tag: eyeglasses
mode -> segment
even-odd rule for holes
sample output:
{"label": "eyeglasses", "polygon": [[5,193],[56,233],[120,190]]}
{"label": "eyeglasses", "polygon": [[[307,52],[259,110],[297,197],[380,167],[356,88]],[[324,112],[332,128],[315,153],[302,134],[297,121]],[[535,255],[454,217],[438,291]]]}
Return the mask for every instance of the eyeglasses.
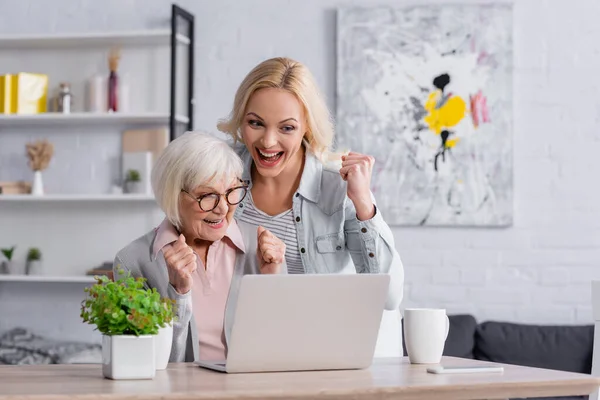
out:
{"label": "eyeglasses", "polygon": [[205,212],[209,212],[215,209],[218,205],[222,196],[224,196],[226,201],[230,205],[237,205],[246,197],[248,186],[239,186],[228,189],[224,194],[212,193],[203,194],[197,198],[185,190],[183,188],[181,191],[189,196],[193,199],[198,202],[200,209]]}

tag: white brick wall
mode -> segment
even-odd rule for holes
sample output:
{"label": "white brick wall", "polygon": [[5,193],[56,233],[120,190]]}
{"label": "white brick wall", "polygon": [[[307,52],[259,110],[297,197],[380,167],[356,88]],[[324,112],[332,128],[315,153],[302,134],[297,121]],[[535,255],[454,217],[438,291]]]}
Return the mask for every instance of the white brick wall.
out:
{"label": "white brick wall", "polygon": [[[600,81],[596,72],[600,70],[600,26],[597,22],[600,6],[598,0],[514,0],[514,103],[515,223],[510,229],[474,229],[394,228],[397,246],[404,260],[407,284],[405,306],[447,307],[450,312],[472,312],[479,318],[544,323],[587,323],[591,322],[589,281],[600,278],[600,196],[598,160],[600,156]],[[320,0],[215,0],[207,1],[181,0],[180,4],[193,12],[197,18],[196,91],[197,95],[196,126],[214,132],[216,119],[227,114],[238,82],[260,60],[277,55],[287,55],[301,60],[310,67],[334,107],[335,69],[335,7],[342,5],[400,4],[396,1]],[[75,0],[1,0],[0,5],[0,34],[141,29],[167,25],[170,3],[166,0],[109,0],[94,2]]]}

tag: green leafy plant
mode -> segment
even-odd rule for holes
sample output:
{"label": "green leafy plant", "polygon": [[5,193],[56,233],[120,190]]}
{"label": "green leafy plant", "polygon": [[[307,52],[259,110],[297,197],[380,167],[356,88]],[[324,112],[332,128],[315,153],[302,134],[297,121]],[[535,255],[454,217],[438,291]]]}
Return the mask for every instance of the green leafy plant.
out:
{"label": "green leafy plant", "polygon": [[162,298],[155,288],[149,289],[144,287],[146,278],[133,278],[129,272],[125,275],[121,268],[119,272],[120,278],[112,282],[107,276],[95,276],[96,283],[84,289],[87,294],[87,298],[82,303],[80,315],[84,322],[92,325],[96,325],[96,329],[105,335],[154,335],[158,333],[159,328],[167,326],[174,318],[174,299]]}
{"label": "green leafy plant", "polygon": [[6,248],[0,249],[0,250],[4,256],[5,256],[8,261],[11,261],[12,259],[13,254],[16,247],[17,246],[14,246],[10,248]]}
{"label": "green leafy plant", "polygon": [[139,171],[132,169],[131,169],[127,171],[126,180],[130,182],[139,182],[141,179]]}
{"label": "green leafy plant", "polygon": [[37,261],[41,260],[41,251],[37,248],[30,248],[27,255],[27,261]]}

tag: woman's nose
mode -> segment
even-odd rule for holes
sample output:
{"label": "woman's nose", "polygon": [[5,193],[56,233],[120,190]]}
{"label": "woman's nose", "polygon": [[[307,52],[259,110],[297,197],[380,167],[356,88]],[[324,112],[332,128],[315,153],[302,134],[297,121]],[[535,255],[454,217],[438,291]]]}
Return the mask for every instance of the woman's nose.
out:
{"label": "woman's nose", "polygon": [[261,143],[265,148],[266,149],[267,149],[276,145],[277,143],[277,133],[273,130],[269,129],[267,130],[266,130],[262,138]]}
{"label": "woman's nose", "polygon": [[225,196],[222,196],[217,206],[213,211],[214,213],[219,215],[223,215],[227,214],[229,206],[226,200]]}

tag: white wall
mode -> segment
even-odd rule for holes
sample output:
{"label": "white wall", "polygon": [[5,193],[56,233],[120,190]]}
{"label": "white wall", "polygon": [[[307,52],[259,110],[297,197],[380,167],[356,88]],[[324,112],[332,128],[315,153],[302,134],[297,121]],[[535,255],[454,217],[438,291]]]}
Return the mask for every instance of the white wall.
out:
{"label": "white wall", "polygon": [[[598,158],[600,154],[600,104],[598,71],[600,67],[600,26],[597,22],[600,5],[596,0],[516,0],[514,10],[514,97],[515,223],[510,229],[394,228],[397,246],[404,260],[407,286],[404,306],[444,306],[452,313],[470,312],[483,319],[552,323],[587,323],[591,322],[590,301],[590,279],[600,279],[600,198]],[[329,98],[330,107],[335,107],[335,8],[342,5],[407,4],[400,1],[288,0],[238,0],[198,1],[186,0],[178,3],[196,15],[196,127],[214,132],[217,118],[227,115],[237,85],[250,68],[265,58],[280,55],[296,58],[309,66]],[[168,26],[170,2],[163,0],[110,0],[91,2],[76,0],[3,0],[0,4],[0,34],[142,29]],[[11,286],[10,291],[0,284],[0,330],[27,319],[18,316],[26,306],[17,300],[21,294],[48,300],[36,303],[40,319],[28,319],[34,326],[45,327],[56,322],[43,317],[58,309],[54,299],[71,304],[81,287]],[[44,230],[52,223],[61,238],[70,237],[74,251],[94,251],[86,235],[97,225],[101,230],[93,238],[106,238],[110,243],[103,254],[110,252],[124,237],[119,236],[119,225],[98,222],[74,230],[71,222],[63,226],[49,216],[44,222]],[[144,232],[150,223],[145,209],[104,207],[92,211],[115,221],[127,214],[135,224],[130,230]],[[13,213],[0,204],[0,236],[5,237],[8,232],[23,236],[36,222],[22,213],[23,222],[9,227],[2,220]],[[0,158],[9,156],[2,153],[3,139],[0,134]],[[52,244],[54,233],[43,239]]]}

